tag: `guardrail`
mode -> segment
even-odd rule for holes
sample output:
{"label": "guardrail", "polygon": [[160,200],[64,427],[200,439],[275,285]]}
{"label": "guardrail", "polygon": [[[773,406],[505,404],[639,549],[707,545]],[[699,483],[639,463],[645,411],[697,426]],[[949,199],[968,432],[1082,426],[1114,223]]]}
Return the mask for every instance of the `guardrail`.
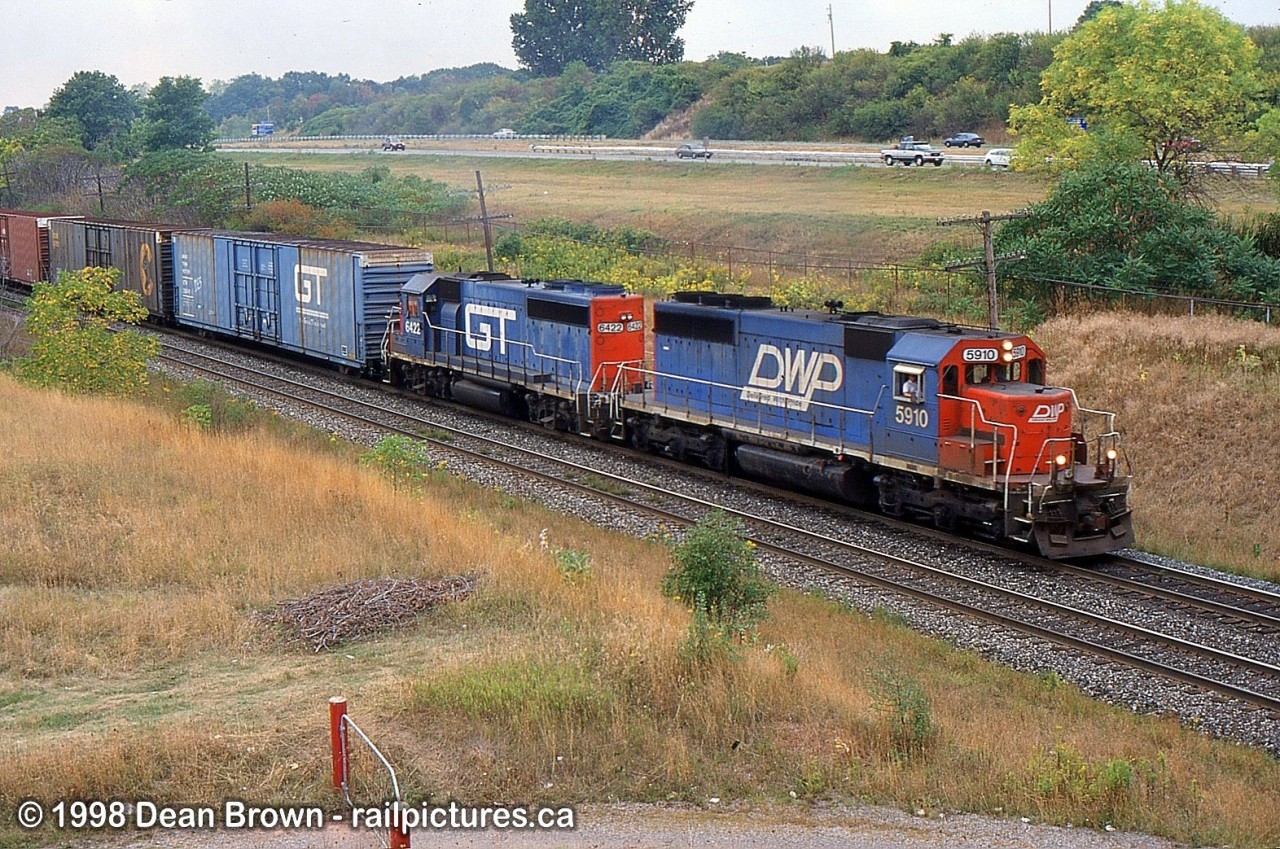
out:
{"label": "guardrail", "polygon": [[310,135],[306,136],[275,134],[256,136],[214,139],[211,143],[215,145],[232,143],[281,141],[285,142],[308,141],[380,141],[390,136],[394,136],[404,140],[539,140],[563,139],[587,141],[607,141],[607,135],[543,134],[518,134],[511,136],[499,136],[495,134],[423,134],[383,133],[379,134],[334,135]]}
{"label": "guardrail", "polygon": [[[391,134],[402,140],[565,141],[569,144],[532,144],[529,149],[535,153],[587,156],[604,155],[623,156],[628,155],[666,158],[673,156],[678,143],[639,145],[600,145],[609,138],[604,135],[548,134],[517,134],[513,136],[499,136],[495,134]],[[778,148],[764,149],[707,146],[709,151],[722,159],[776,161],[819,164],[878,164],[883,156],[877,151],[810,150]],[[387,138],[388,134],[357,134],[352,135],[296,136],[273,135],[215,139],[212,144],[228,144],[315,141],[368,141],[379,142]],[[1260,178],[1269,172],[1272,163],[1249,163],[1233,161],[1191,162],[1189,167],[1215,174],[1246,178]],[[949,151],[944,154],[944,161],[953,165],[970,166],[983,166],[983,155],[977,154],[953,153]]]}
{"label": "guardrail", "polygon": [[1271,163],[1249,163],[1230,161],[1211,161],[1209,162],[1191,162],[1191,168],[1199,170],[1204,170],[1210,173],[1234,176],[1259,178],[1265,175],[1271,168]]}

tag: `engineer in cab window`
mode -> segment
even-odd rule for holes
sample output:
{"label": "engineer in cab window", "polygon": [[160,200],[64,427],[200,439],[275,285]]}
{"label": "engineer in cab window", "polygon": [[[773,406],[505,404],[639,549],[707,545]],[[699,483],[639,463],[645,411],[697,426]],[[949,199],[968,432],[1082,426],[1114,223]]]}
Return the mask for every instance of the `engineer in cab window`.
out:
{"label": "engineer in cab window", "polygon": [[915,402],[918,399],[919,386],[914,375],[907,375],[901,387],[901,393],[907,400]]}

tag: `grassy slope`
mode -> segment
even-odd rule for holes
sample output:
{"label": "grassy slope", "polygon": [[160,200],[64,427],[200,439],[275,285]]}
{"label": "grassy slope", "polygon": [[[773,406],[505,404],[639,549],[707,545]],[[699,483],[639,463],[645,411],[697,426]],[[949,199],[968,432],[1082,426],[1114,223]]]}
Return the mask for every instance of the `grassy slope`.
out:
{"label": "grassy slope", "polygon": [[[19,798],[142,796],[189,803],[233,797],[258,801],[335,801],[326,785],[325,698],[348,695],[360,722],[387,746],[412,794],[473,800],[546,801],[739,797],[787,801],[830,794],[944,809],[976,810],[1150,830],[1183,839],[1263,846],[1280,838],[1280,810],[1257,802],[1275,793],[1280,765],[1256,751],[1215,743],[1164,720],[1138,717],[1090,701],[1055,678],[1018,675],[884,621],[851,614],[827,602],[786,592],[776,601],[759,645],[740,649],[741,659],[697,671],[679,660],[688,615],[656,592],[668,560],[663,547],[580,525],[527,504],[440,478],[422,499],[396,493],[346,459],[263,436],[206,436],[156,408],[36,393],[0,379],[0,703],[0,846],[22,843],[8,820]],[[375,575],[437,575],[471,571],[484,575],[478,598],[428,618],[421,629],[317,655],[283,646],[251,625],[248,612],[327,584]],[[552,546],[590,553],[594,577],[582,585],[566,583],[537,540],[545,528]],[[918,748],[896,743],[913,693],[925,695],[933,734]]]}
{"label": "grassy slope", "polygon": [[1272,494],[1280,490],[1280,452],[1273,437],[1280,425],[1280,329],[1217,317],[1175,318],[1122,314],[1055,318],[1035,334],[1051,353],[1051,380],[1076,388],[1083,403],[1115,411],[1136,476],[1133,499],[1139,541],[1143,547],[1280,581],[1280,516]]}
{"label": "grassy slope", "polygon": [[1040,178],[955,169],[935,170],[755,165],[711,165],[701,162],[573,162],[560,160],[472,158],[462,156],[278,155],[237,156],[243,160],[326,170],[360,170],[374,164],[390,166],[395,174],[412,173],[462,188],[475,188],[475,170],[481,170],[487,186],[498,187],[486,195],[490,212],[513,213],[519,222],[557,216],[604,225],[643,228],[673,239],[757,249],[850,257],[859,262],[911,261],[925,244],[949,233],[936,226],[937,217],[980,211],[1016,209],[1042,198],[1047,184]]}

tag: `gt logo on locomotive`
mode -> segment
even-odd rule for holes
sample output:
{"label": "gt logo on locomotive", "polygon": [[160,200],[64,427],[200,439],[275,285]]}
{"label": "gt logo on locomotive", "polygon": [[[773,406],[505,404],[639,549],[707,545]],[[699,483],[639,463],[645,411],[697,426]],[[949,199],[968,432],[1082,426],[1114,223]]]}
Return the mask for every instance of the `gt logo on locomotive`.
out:
{"label": "gt logo on locomotive", "polygon": [[760,344],[751,374],[739,397],[743,400],[800,411],[808,411],[814,391],[837,391],[843,384],[843,364],[836,355],[788,348],[784,350],[770,344]]}
{"label": "gt logo on locomotive", "polygon": [[479,351],[491,351],[494,337],[494,329],[490,322],[472,320],[477,316],[497,319],[497,337],[499,344],[499,353],[503,355],[507,354],[507,322],[514,322],[518,316],[514,310],[479,304],[467,304],[465,308],[465,341],[468,346]]}

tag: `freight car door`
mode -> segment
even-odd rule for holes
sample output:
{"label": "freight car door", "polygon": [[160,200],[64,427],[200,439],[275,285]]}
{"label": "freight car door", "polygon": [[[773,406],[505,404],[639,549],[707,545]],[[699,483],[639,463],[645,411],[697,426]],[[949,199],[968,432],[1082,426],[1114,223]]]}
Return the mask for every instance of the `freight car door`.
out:
{"label": "freight car door", "polygon": [[276,273],[277,265],[276,246],[235,243],[233,249],[234,300],[236,329],[239,334],[259,340],[274,342],[279,341],[279,285]]}

